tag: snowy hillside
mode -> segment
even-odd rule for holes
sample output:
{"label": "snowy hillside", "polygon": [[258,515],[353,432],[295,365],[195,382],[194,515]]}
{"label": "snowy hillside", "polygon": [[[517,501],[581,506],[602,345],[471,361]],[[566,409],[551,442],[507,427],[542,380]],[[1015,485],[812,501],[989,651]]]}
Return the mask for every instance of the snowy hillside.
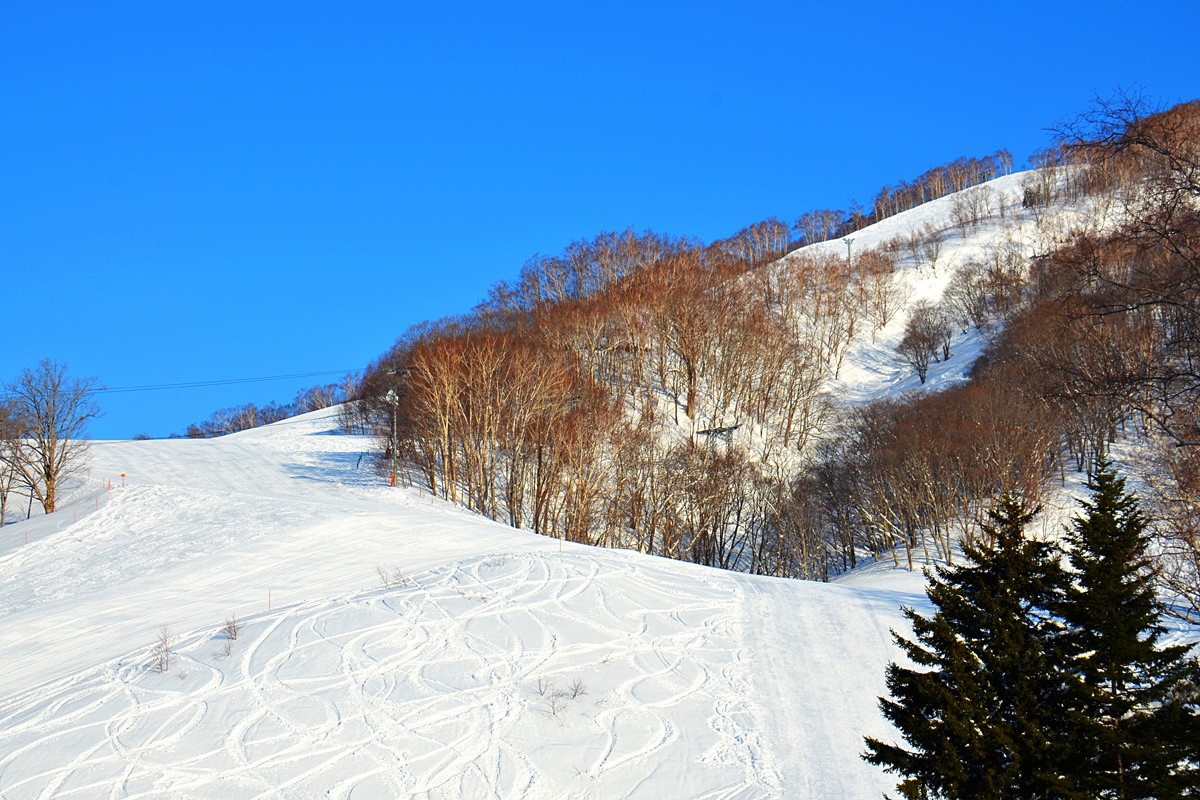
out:
{"label": "snowy hillside", "polygon": [[[1021,205],[1021,181],[1028,173],[1015,173],[981,185],[991,196],[994,212],[966,236],[951,223],[956,195],[947,196],[894,215],[849,237],[853,253],[882,247],[913,232],[929,228],[941,235],[944,241],[936,266],[914,263],[912,256],[902,257],[896,281],[905,300],[904,307],[891,322],[874,336],[860,334],[847,352],[846,364],[830,391],[845,402],[864,402],[914,391],[933,391],[966,379],[968,371],[986,342],[977,329],[964,334],[957,330],[950,361],[933,364],[926,382],[923,386],[912,369],[897,358],[896,348],[904,332],[911,307],[921,301],[936,303],[941,299],[956,271],[970,261],[985,262],[995,249],[1010,245],[1028,254],[1042,234]],[[811,250],[844,256],[847,250],[844,238],[815,244]]]}
{"label": "snowy hillside", "polygon": [[[862,762],[863,736],[894,737],[877,707],[887,663],[900,657],[889,632],[907,628],[901,607],[926,608],[922,575],[880,563],[858,568],[831,584],[749,576],[621,550],[594,549],[505,527],[407,487],[389,488],[371,466],[369,438],[340,434],[334,409],[217,439],[94,443],[90,473],[54,514],[0,528],[0,798],[123,797],[870,798],[894,790],[895,779]],[[925,384],[895,355],[914,303],[941,299],[957,268],[1010,247],[1028,256],[1055,234],[1054,226],[1035,222],[1020,205],[1020,174],[992,181],[993,214],[969,229],[951,224],[953,196],[898,214],[849,238],[856,254],[915,232],[937,230],[945,244],[935,263],[899,254],[894,279],[905,305],[879,330],[858,329],[828,395],[849,404],[960,383],[986,343],[987,328],[955,333],[951,357],[932,365]],[[1080,482],[1068,479],[1037,524],[1039,535],[1054,536],[1075,508]],[[169,628],[170,664],[158,670],[152,647]],[[847,242],[835,239],[808,250],[844,255]],[[752,450],[764,434],[746,425],[738,434]],[[1168,641],[1196,641],[1196,631],[1178,628]],[[241,622],[235,639],[224,623],[232,616]]]}
{"label": "snowy hillside", "polygon": [[[335,433],[336,415],[321,411],[278,425],[211,441],[96,443],[91,482],[58,514],[3,528],[1,592],[0,797],[399,797],[876,797],[891,780],[858,759],[863,734],[887,733],[874,705],[883,688],[882,666],[894,655],[888,628],[902,626],[901,604],[920,604],[919,578],[903,573],[899,589],[866,588],[749,577],[631,553],[570,546],[475,518],[405,489],[389,489],[358,463],[367,441]],[[178,634],[168,672],[154,670],[149,649],[163,625]],[[235,642],[220,631],[231,613],[243,622]]]}

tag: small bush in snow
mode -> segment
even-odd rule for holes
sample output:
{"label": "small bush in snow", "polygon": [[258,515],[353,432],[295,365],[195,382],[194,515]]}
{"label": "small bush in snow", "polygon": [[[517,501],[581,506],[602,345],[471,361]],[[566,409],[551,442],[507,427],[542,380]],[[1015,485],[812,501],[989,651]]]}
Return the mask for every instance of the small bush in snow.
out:
{"label": "small bush in snow", "polygon": [[151,667],[160,673],[164,673],[169,670],[172,653],[172,642],[173,638],[170,629],[165,626],[160,631],[158,638],[151,649]]}
{"label": "small bush in snow", "polygon": [[390,573],[381,565],[377,567],[377,572],[385,589],[389,589],[394,586],[407,587],[408,583],[407,577],[401,569],[395,567]]}

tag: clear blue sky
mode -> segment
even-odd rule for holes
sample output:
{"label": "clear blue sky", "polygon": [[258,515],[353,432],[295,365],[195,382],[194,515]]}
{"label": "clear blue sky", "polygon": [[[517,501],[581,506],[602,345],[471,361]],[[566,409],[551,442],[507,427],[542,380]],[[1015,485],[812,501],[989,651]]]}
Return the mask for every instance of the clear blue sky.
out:
{"label": "clear blue sky", "polygon": [[[573,239],[630,227],[713,240],[772,214],[788,220],[811,208],[867,203],[879,187],[955,158],[1009,148],[1019,163],[1049,140],[1044,129],[1120,86],[1137,85],[1168,104],[1200,97],[1200,3],[1190,2],[953,3],[552,3],[5,3],[0,12],[0,262],[5,330],[0,380],[48,356],[113,388],[359,368],[386,349],[412,322],[468,311],[497,279],[512,278],[533,253],[556,253]],[[177,433],[222,405],[287,399],[313,379],[99,396],[106,415],[91,426],[94,439]]]}

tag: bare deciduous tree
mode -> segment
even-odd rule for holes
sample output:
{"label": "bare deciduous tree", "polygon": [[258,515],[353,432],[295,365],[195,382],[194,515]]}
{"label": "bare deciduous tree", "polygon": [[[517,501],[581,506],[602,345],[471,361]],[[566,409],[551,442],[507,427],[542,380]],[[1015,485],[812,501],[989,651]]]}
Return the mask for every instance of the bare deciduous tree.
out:
{"label": "bare deciduous tree", "polygon": [[1180,448],[1164,438],[1152,451],[1152,469],[1148,470],[1151,488],[1151,501],[1158,521],[1156,543],[1158,548],[1156,577],[1168,596],[1174,595],[1180,602],[1169,605],[1170,612],[1193,622],[1200,621],[1200,520],[1195,512],[1200,505],[1200,453],[1194,448]]}
{"label": "bare deciduous tree", "polygon": [[952,203],[952,218],[964,237],[971,231],[978,227],[991,212],[992,206],[993,193],[989,186],[976,185],[963,191],[954,197]]}
{"label": "bare deciduous tree", "polygon": [[22,481],[22,475],[19,464],[22,453],[22,443],[24,439],[25,425],[14,403],[8,400],[0,400],[0,528],[5,524],[8,496],[16,485]]}
{"label": "bare deciduous tree", "polygon": [[65,365],[45,358],[35,369],[28,369],[5,387],[25,425],[20,456],[16,462],[24,480],[47,514],[54,512],[58,493],[62,480],[85,466],[88,449],[86,430],[88,421],[101,413],[94,400],[96,378],[68,379]]}
{"label": "bare deciduous tree", "polygon": [[957,270],[945,292],[943,300],[951,317],[958,325],[964,334],[972,327],[982,329],[988,322],[990,310],[984,279],[983,267],[974,262],[968,262]]}
{"label": "bare deciduous tree", "polygon": [[941,361],[948,361],[950,357],[953,334],[952,315],[944,301],[933,308],[932,328],[942,352]]}
{"label": "bare deciduous tree", "polygon": [[926,303],[920,303],[914,309],[906,327],[905,333],[897,348],[897,352],[901,359],[915,370],[922,384],[924,384],[930,364],[935,361],[938,349],[941,344],[940,329],[944,325],[934,307]]}
{"label": "bare deciduous tree", "polygon": [[937,263],[940,257],[946,233],[931,223],[926,223],[919,245],[921,254],[929,264],[932,270],[936,271]]}
{"label": "bare deciduous tree", "polygon": [[162,627],[154,644],[151,648],[151,667],[160,673],[166,673],[170,668],[174,638],[170,628]]}

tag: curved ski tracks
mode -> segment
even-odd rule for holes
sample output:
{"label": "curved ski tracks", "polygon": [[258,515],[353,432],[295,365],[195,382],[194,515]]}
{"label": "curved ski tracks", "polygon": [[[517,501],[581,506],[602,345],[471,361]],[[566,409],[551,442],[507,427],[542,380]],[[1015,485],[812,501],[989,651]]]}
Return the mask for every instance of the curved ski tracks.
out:
{"label": "curved ski tracks", "polygon": [[593,556],[528,554],[481,558],[420,573],[400,587],[296,606],[246,621],[229,657],[221,633],[203,632],[177,643],[171,668],[165,675],[151,670],[140,655],[10,698],[0,706],[0,798],[271,797],[653,797],[666,785],[678,786],[679,796],[715,798],[782,797],[781,780],[757,718],[771,701],[757,698],[745,649],[746,583],[700,569],[660,568],[653,560],[619,552]]}

